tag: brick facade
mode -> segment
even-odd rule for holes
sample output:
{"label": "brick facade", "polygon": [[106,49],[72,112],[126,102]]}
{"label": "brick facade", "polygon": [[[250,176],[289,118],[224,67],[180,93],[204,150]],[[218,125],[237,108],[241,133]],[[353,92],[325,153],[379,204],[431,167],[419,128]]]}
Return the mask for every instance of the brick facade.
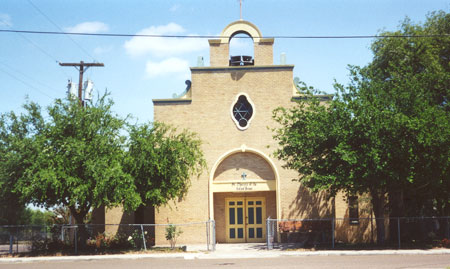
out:
{"label": "brick facade", "polygon": [[[273,65],[273,48],[274,40],[262,38],[256,26],[242,20],[228,25],[222,33],[230,37],[210,41],[210,67],[191,67],[191,88],[185,97],[177,99],[153,100],[154,108],[154,120],[171,124],[181,129],[185,128],[197,133],[203,141],[202,147],[208,168],[200,177],[191,179],[192,184],[185,198],[156,209],[154,215],[155,223],[178,223],[197,222],[215,219],[217,228],[216,235],[217,242],[225,242],[225,197],[266,197],[266,216],[273,218],[321,218],[345,215],[347,204],[342,198],[328,200],[325,193],[313,194],[296,181],[298,174],[294,171],[283,168],[283,163],[272,156],[278,144],[273,140],[271,128],[278,126],[272,118],[272,111],[278,107],[290,107],[294,105],[293,97],[296,93],[293,83],[293,65]],[[238,66],[229,66],[229,41],[235,32],[251,34],[254,42],[254,65]],[[244,131],[238,128],[232,118],[232,108],[237,97],[242,94],[247,95],[253,105],[253,114],[250,125]],[[204,243],[204,229],[192,230],[183,233],[179,243]],[[239,182],[245,180],[260,187],[246,190],[220,191],[223,182]],[[156,244],[166,244],[163,229],[156,230]],[[120,217],[114,209],[111,213],[117,221]],[[247,179],[241,179],[244,172]]]}

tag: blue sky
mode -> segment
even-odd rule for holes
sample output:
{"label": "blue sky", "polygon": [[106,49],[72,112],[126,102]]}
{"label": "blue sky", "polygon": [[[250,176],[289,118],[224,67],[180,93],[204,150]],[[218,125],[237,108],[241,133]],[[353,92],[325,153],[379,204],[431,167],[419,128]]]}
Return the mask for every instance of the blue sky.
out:
{"label": "blue sky", "polygon": [[[189,66],[196,66],[198,56],[204,56],[207,66],[209,62],[208,39],[148,39],[143,38],[47,35],[8,33],[2,32],[0,38],[0,114],[12,110],[20,112],[26,96],[46,108],[55,98],[65,98],[68,78],[78,82],[78,71],[72,67],[60,67],[57,62],[102,62],[106,67],[92,67],[85,73],[85,77],[93,80],[96,90],[102,92],[107,88],[115,102],[114,110],[121,116],[132,114],[140,123],[153,119],[152,99],[169,98],[175,93],[180,94],[185,88],[184,80],[190,79]],[[239,0],[190,1],[136,0],[125,1],[113,0],[0,0],[0,29],[79,32],[99,33],[209,35],[218,35],[227,24],[239,19]],[[309,1],[265,0],[243,0],[243,18],[255,24],[265,36],[375,35],[381,30],[395,30],[406,15],[415,22],[423,22],[430,11],[441,10],[450,12],[450,3],[446,0],[321,0]],[[346,84],[348,77],[347,65],[365,65],[371,60],[370,39],[276,39],[274,47],[274,63],[278,64],[282,51],[287,54],[287,63],[295,65],[294,74],[310,85],[329,93],[333,92],[333,80]],[[235,39],[234,49],[245,51],[246,41]]]}

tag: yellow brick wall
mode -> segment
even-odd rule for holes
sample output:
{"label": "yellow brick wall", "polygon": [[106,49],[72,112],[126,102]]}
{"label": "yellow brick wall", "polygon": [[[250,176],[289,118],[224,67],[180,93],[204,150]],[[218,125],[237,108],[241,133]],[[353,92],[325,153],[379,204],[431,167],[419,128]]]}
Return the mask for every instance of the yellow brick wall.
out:
{"label": "yellow brick wall", "polygon": [[[107,209],[105,209],[105,224],[127,224],[134,223],[134,213],[125,213],[124,214],[122,206],[118,206],[118,207]],[[105,233],[108,235],[113,235],[117,233],[117,232],[120,228],[120,226],[112,225],[106,225],[105,228]]]}
{"label": "yellow brick wall", "polygon": [[210,44],[210,66],[228,66],[229,64],[229,44],[212,43],[214,44]]}
{"label": "yellow brick wall", "polygon": [[372,242],[376,241],[376,225],[372,210],[371,211],[370,199],[369,195],[363,195],[358,197],[358,211],[360,220],[358,224],[349,223],[349,208],[347,200],[344,193],[341,192],[336,195],[335,215],[336,219],[335,228],[335,238],[337,242],[351,243]]}
{"label": "yellow brick wall", "polygon": [[273,43],[265,43],[261,42],[259,43],[255,43],[254,50],[255,65],[272,65],[273,63]]}
{"label": "yellow brick wall", "polygon": [[[178,222],[203,221],[217,216],[209,216],[208,186],[211,169],[220,156],[233,149],[240,148],[244,143],[247,147],[261,151],[268,156],[272,156],[273,151],[277,148],[277,143],[272,139],[273,133],[268,127],[275,127],[276,125],[272,118],[272,111],[279,106],[287,107],[294,105],[291,100],[292,94],[293,66],[282,66],[284,67],[264,68],[245,67],[235,68],[192,68],[192,102],[180,104],[163,104],[155,103],[154,108],[155,120],[170,123],[183,128],[187,128],[199,134],[204,143],[202,147],[209,168],[197,179],[192,179],[192,186],[185,200],[181,201],[159,208],[156,213],[156,223],[166,223],[169,217],[171,221]],[[312,194],[297,182],[291,180],[299,177],[296,172],[282,168],[283,163],[271,157],[276,166],[280,180],[280,217],[285,218],[316,217],[329,217],[332,213],[332,203],[326,200],[325,194]],[[249,128],[243,131],[238,129],[232,119],[230,110],[239,93],[246,93],[253,104],[254,114]],[[260,166],[267,171],[268,165],[266,161],[261,158],[254,161],[252,166]],[[183,240],[193,242],[202,237],[202,230]],[[238,172],[230,170],[223,176],[240,177],[242,170]],[[223,167],[219,166],[219,170],[237,161],[232,158],[224,160]],[[220,228],[222,224],[216,223],[218,227],[218,233],[223,233]],[[251,176],[254,168],[245,170]],[[224,179],[218,170],[217,179]],[[270,216],[277,217],[275,212]],[[249,164],[242,163],[241,167]]]}
{"label": "yellow brick wall", "polygon": [[[163,121],[174,125],[181,129],[185,128],[198,133],[203,142],[202,148],[204,152],[208,168],[200,177],[191,179],[192,184],[186,197],[180,200],[172,202],[155,210],[155,223],[181,223],[205,221],[219,216],[209,212],[209,180],[212,167],[223,154],[233,149],[240,148],[244,143],[246,147],[258,150],[269,156],[275,165],[279,178],[279,184],[280,210],[270,215],[274,218],[306,218],[329,217],[333,214],[333,201],[328,201],[325,193],[313,194],[292,179],[298,179],[297,172],[282,168],[283,163],[272,157],[273,152],[277,147],[277,143],[272,139],[273,133],[268,127],[275,127],[276,123],[272,120],[272,111],[279,106],[289,107],[294,104],[291,99],[292,91],[293,66],[275,67],[273,68],[242,67],[236,68],[192,68],[192,102],[173,103],[155,102],[154,109],[154,121]],[[233,156],[229,156],[216,171],[217,180],[224,180],[231,177],[235,178],[240,176],[244,170],[250,177],[268,179],[274,177],[267,162],[263,158],[252,156],[254,161],[240,164],[242,170],[230,169],[233,165],[236,166],[238,159],[233,160]],[[231,116],[231,109],[239,93],[246,93],[253,104],[254,114],[249,128],[243,131],[237,128]],[[182,233],[179,243],[204,243],[206,237],[204,228]],[[156,228],[156,244],[166,244],[163,228]],[[120,213],[111,211],[107,213],[105,221],[118,223]],[[221,224],[217,223],[220,233]],[[257,175],[256,170],[262,171]]]}

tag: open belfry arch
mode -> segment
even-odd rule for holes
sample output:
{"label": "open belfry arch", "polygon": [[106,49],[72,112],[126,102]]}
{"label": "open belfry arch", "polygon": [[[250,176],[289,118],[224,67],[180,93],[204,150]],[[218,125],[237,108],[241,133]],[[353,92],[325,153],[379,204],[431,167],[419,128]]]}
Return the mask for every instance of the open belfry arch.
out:
{"label": "open belfry arch", "polygon": [[210,49],[210,66],[225,66],[229,65],[230,58],[229,57],[229,47],[230,41],[236,34],[246,34],[253,40],[254,48],[254,58],[255,60],[254,65],[273,65],[273,50],[274,38],[263,38],[259,29],[253,24],[247,21],[240,20],[231,23],[223,29],[220,35],[221,39],[209,39]]}

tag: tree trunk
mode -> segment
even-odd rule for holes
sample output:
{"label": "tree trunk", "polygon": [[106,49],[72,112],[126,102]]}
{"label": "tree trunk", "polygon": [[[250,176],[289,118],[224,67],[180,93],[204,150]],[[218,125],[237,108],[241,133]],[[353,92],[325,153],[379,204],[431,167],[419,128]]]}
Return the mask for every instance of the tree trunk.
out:
{"label": "tree trunk", "polygon": [[390,191],[389,194],[389,215],[390,219],[389,224],[389,238],[391,242],[397,242],[398,238],[398,219],[396,218],[403,217],[404,217],[404,206],[403,191],[401,190],[396,190],[394,191]]}
{"label": "tree trunk", "polygon": [[86,212],[82,210],[78,211],[75,207],[71,206],[72,207],[69,207],[71,213],[75,220],[78,227],[77,232],[78,237],[77,240],[78,248],[80,249],[84,249],[86,248],[86,244],[88,237],[88,232],[84,224],[84,220],[87,214],[87,210]]}
{"label": "tree trunk", "polygon": [[385,241],[385,234],[384,213],[384,206],[385,202],[384,193],[377,191],[371,191],[371,199],[374,213],[376,221],[377,239],[377,245],[381,246],[384,245]]}

